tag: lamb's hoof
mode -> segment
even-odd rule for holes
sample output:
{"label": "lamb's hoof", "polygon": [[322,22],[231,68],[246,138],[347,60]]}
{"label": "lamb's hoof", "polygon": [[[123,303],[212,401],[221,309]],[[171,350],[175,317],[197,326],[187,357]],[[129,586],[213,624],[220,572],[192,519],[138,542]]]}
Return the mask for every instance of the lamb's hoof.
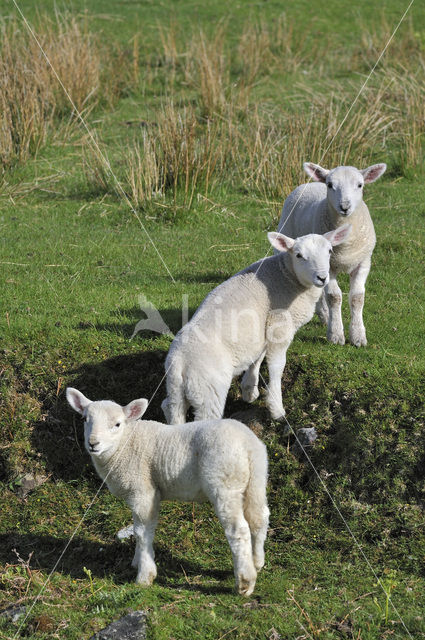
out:
{"label": "lamb's hoof", "polygon": [[351,340],[351,344],[356,347],[358,348],[363,346],[367,346],[367,340],[365,339],[363,340]]}
{"label": "lamb's hoof", "polygon": [[156,571],[150,571],[150,572],[146,574],[138,575],[136,579],[136,584],[140,585],[141,586],[151,586],[156,577]]}
{"label": "lamb's hoof", "polygon": [[365,333],[355,333],[351,334],[350,332],[350,341],[353,346],[358,347],[365,346],[367,345],[367,341]]}
{"label": "lamb's hoof", "polygon": [[284,409],[282,413],[282,411],[279,412],[275,412],[271,411],[271,416],[274,421],[284,421],[285,419],[286,413]]}
{"label": "lamb's hoof", "polygon": [[261,570],[264,566],[265,562],[264,555],[264,553],[260,555],[262,556],[258,556],[258,558],[255,554],[253,558],[254,562],[254,565],[257,572]]}
{"label": "lamb's hoof", "polygon": [[241,596],[245,597],[249,597],[253,592],[255,587],[255,584],[256,580],[251,580],[243,578],[240,578],[238,584],[238,592]]}
{"label": "lamb's hoof", "polygon": [[343,345],[345,344],[345,339],[344,334],[328,334],[327,339],[328,337],[328,341],[334,344]]}
{"label": "lamb's hoof", "polygon": [[259,392],[258,387],[245,387],[247,388],[242,388],[242,397],[245,402],[251,403],[255,401],[259,396]]}

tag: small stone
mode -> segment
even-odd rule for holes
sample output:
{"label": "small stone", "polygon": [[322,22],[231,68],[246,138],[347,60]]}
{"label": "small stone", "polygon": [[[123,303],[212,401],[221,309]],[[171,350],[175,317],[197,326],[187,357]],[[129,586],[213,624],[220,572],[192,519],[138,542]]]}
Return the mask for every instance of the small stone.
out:
{"label": "small stone", "polygon": [[40,486],[47,480],[47,477],[42,475],[34,475],[30,473],[26,473],[20,480],[20,483],[17,490],[17,494],[22,498],[25,498],[31,491]]}
{"label": "small stone", "polygon": [[314,426],[310,428],[301,428],[297,430],[297,440],[291,448],[292,453],[299,456],[313,447],[314,443],[317,438],[317,432]]}
{"label": "small stone", "polygon": [[132,612],[120,619],[112,623],[102,630],[93,635],[90,640],[146,640],[146,621],[147,615],[144,610]]}
{"label": "small stone", "polygon": [[0,612],[0,617],[4,617],[14,623],[18,622],[19,619],[26,614],[26,606],[13,606],[13,605],[1,611]]}

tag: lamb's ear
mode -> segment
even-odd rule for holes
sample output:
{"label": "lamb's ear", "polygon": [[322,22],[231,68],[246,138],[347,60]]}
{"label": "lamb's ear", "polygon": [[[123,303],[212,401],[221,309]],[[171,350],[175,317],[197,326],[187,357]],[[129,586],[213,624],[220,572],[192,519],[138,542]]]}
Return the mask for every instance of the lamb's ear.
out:
{"label": "lamb's ear", "polygon": [[375,164],[361,171],[364,178],[364,183],[371,183],[375,181],[380,177],[381,177],[386,170],[387,166],[384,162],[379,164]]}
{"label": "lamb's ear", "polygon": [[293,239],[277,232],[268,232],[268,237],[270,244],[279,251],[281,252],[290,250],[293,246],[295,242]]}
{"label": "lamb's ear", "polygon": [[352,229],[352,224],[347,223],[343,225],[332,231],[325,233],[324,236],[331,244],[332,246],[336,246],[342,243],[346,240]]}
{"label": "lamb's ear", "polygon": [[323,168],[319,165],[309,162],[305,162],[303,165],[304,170],[312,179],[316,181],[325,183],[327,175],[329,174],[329,170]]}
{"label": "lamb's ear", "polygon": [[130,419],[135,420],[139,419],[145,412],[149,403],[148,399],[138,399],[134,400],[124,407],[123,406],[123,411],[126,417]]}
{"label": "lamb's ear", "polygon": [[87,406],[92,402],[88,398],[84,396],[81,392],[74,388],[68,387],[66,390],[66,397],[68,402],[73,409],[82,415]]}

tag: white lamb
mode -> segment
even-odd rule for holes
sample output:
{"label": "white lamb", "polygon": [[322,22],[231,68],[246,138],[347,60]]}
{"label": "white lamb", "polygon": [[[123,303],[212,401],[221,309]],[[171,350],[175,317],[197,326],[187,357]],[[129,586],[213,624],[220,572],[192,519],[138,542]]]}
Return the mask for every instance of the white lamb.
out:
{"label": "white lamb", "polygon": [[310,233],[324,233],[338,227],[349,217],[352,229],[349,239],[338,247],[332,255],[329,282],[317,306],[317,312],[324,323],[328,325],[327,336],[329,341],[336,344],[344,344],[345,340],[341,312],[342,294],[337,282],[337,275],[342,272],[350,274],[350,288],[349,299],[351,318],[349,333],[351,343],[358,347],[367,345],[366,334],[362,314],[364,305],[365,283],[370,270],[371,258],[376,242],[374,227],[368,208],[363,200],[363,186],[378,179],[386,171],[386,164],[376,164],[362,170],[349,166],[341,166],[328,170],[312,163],[304,163],[304,171],[317,182],[300,185],[285,200],[277,231],[295,235]]}
{"label": "white lamb", "polygon": [[259,370],[262,359],[266,356],[269,372],[269,384],[266,402],[273,418],[280,420],[285,414],[282,402],[281,379],[286,360],[286,352],[297,330],[312,318],[316,304],[323,288],[328,282],[331,249],[345,240],[350,230],[350,225],[345,225],[324,235],[310,234],[294,240],[279,233],[268,233],[269,241],[281,253],[253,264],[220,285],[209,294],[192,318],[177,334],[170,348],[165,364],[167,379],[167,396],[162,405],[168,424],[185,423],[187,408],[193,406],[196,420],[222,417],[228,391],[233,378],[244,372],[242,390],[244,400],[251,402],[258,397]]}
{"label": "white lamb", "polygon": [[173,427],[152,421],[138,421],[147,408],[148,399],[137,399],[123,407],[111,401],[91,401],[76,389],[67,388],[66,397],[72,408],[85,417],[85,445],[97,472],[114,495],[125,500],[133,514],[136,549],[132,565],[138,569],[136,583],[150,585],[157,574],[152,544],[161,500],[178,500],[202,502],[209,500],[213,505],[224,530],[232,552],[237,589],[241,595],[248,596],[253,592],[258,571],[264,566],[264,543],[267,531],[269,512],[266,499],[267,457],[265,445],[244,425],[234,420],[217,420],[191,423],[181,426]]}

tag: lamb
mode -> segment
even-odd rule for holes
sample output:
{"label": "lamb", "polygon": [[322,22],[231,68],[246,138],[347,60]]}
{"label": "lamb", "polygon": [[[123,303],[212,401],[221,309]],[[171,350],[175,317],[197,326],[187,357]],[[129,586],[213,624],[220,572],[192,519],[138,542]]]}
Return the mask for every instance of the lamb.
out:
{"label": "lamb", "polygon": [[222,417],[229,388],[233,378],[245,372],[242,381],[242,393],[244,401],[253,402],[258,396],[258,381],[261,362],[266,355],[270,377],[266,403],[274,419],[279,420],[286,414],[282,403],[281,379],[286,360],[286,352],[297,330],[312,318],[316,304],[323,288],[328,282],[331,249],[345,240],[350,230],[350,225],[345,225],[324,235],[311,234],[295,239],[276,233],[268,233],[269,241],[280,253],[253,264],[218,286],[207,297],[189,322],[179,331],[171,345],[165,364],[167,380],[167,397],[161,405],[169,424],[185,423],[188,406],[193,407],[196,420]]}
{"label": "lamb", "polygon": [[139,421],[148,406],[148,399],[137,399],[123,407],[111,401],[91,401],[76,389],[68,387],[65,395],[72,408],[85,418],[85,446],[99,475],[106,483],[112,494],[125,500],[133,515],[136,549],[132,564],[137,570],[136,583],[149,586],[157,575],[152,546],[161,500],[211,501],[223,527],[232,552],[237,589],[241,595],[248,596],[254,591],[257,573],[264,565],[264,543],[267,532],[269,512],[266,499],[267,467],[266,447],[244,424],[231,419],[196,422],[174,427],[147,420]]}
{"label": "lamb", "polygon": [[366,280],[370,270],[372,254],[376,243],[376,238],[373,223],[367,206],[363,200],[363,185],[376,181],[386,171],[386,164],[382,163],[370,166],[363,171],[351,166],[339,166],[331,170],[327,170],[316,164],[309,162],[303,164],[305,172],[316,182],[300,185],[286,198],[277,231],[295,235],[310,233],[323,233],[335,229],[349,217],[353,228],[348,241],[340,245],[332,255],[329,282],[325,289],[325,294],[321,296],[316,310],[323,323],[327,325],[327,337],[330,342],[337,344],[345,344],[345,339],[341,313],[342,301],[342,294],[337,282],[337,275],[342,272],[350,274],[350,286],[349,299],[351,318],[349,330],[350,343],[358,347],[367,345],[366,333],[363,321],[363,311]]}

